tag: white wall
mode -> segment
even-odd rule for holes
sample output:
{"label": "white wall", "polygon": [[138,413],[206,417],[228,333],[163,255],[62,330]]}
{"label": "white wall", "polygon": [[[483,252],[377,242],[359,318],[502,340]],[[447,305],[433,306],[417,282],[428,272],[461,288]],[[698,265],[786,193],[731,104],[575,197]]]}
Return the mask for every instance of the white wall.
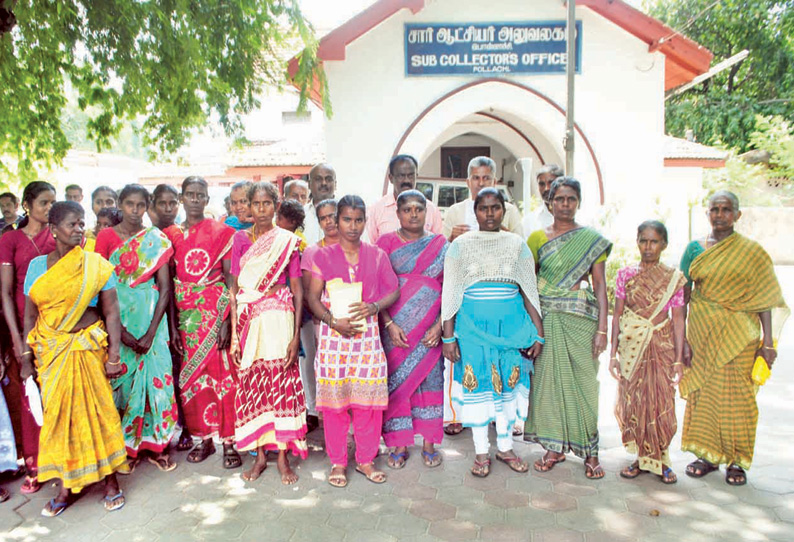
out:
{"label": "white wall", "polygon": [[[335,116],[326,123],[327,156],[338,172],[339,192],[357,192],[370,202],[381,195],[386,165],[401,136],[418,115],[437,98],[476,79],[464,76],[438,77],[405,77],[404,68],[403,25],[408,22],[478,22],[565,19],[564,4],[555,0],[536,0],[528,10],[526,0],[493,1],[485,11],[479,1],[436,0],[415,15],[403,10],[347,47],[345,61],[325,63]],[[657,184],[662,178],[664,59],[660,53],[648,53],[648,45],[590,11],[580,7],[577,17],[583,22],[582,74],[576,77],[576,119],[593,146],[603,173],[607,202],[637,186],[639,171],[644,184]],[[420,155],[430,148],[434,138],[455,122],[479,110],[495,107],[522,119],[531,126],[547,153],[562,156],[563,116],[546,103],[524,91],[508,85],[490,84],[471,88],[441,106],[418,125],[402,150]],[[565,105],[565,77],[561,75],[506,76],[538,91],[559,104]],[[576,174],[585,185],[584,207],[598,207],[595,169],[582,141],[577,137]]]}

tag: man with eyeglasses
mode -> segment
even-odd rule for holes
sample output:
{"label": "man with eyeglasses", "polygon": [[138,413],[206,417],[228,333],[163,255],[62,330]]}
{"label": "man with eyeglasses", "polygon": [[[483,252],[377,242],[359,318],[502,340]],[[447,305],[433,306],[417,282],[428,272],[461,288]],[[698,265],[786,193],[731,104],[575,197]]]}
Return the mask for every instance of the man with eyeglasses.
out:
{"label": "man with eyeglasses", "polygon": [[[414,157],[406,154],[401,154],[392,158],[389,164],[389,178],[393,189],[379,200],[368,207],[366,231],[370,243],[375,243],[381,235],[399,230],[400,226],[397,210],[396,200],[399,194],[407,190],[415,189],[417,177],[418,163]],[[426,205],[426,229],[435,234],[442,233],[443,221],[440,211],[429,199]]]}

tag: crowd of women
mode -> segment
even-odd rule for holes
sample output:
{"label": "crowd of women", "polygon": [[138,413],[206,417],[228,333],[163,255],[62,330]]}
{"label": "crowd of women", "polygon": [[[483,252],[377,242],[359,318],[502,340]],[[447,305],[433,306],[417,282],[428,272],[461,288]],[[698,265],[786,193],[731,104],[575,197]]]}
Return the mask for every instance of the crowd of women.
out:
{"label": "crowd of women", "polygon": [[[494,165],[486,159],[474,159],[468,172],[486,186],[472,195],[473,220],[463,229],[452,223],[454,241],[427,230],[427,216],[434,208],[414,186],[416,160],[399,156],[390,166],[399,228],[381,233],[374,244],[363,242],[368,209],[357,195],[331,199],[336,183],[329,166],[317,167],[317,187],[305,208],[282,199],[274,183],[248,183],[243,199],[248,227],[234,228],[205,216],[209,186],[199,177],[187,177],[179,190],[161,184],[151,196],[141,185],[128,185],[118,194],[103,186],[91,196],[98,227],[87,233],[83,208],[74,201],[56,201],[55,189],[45,181],[27,184],[22,199],[26,218],[0,237],[0,290],[5,325],[0,402],[0,470],[15,470],[24,461],[23,493],[34,493],[46,480],[61,479],[60,491],[41,512],[48,517],[62,513],[86,486],[105,480],[104,508],[115,511],[126,502],[116,474],[130,474],[142,459],[167,472],[177,467],[168,449],[189,450],[187,462],[203,462],[222,444],[224,468],[241,468],[240,451],[256,455],[242,479],[252,482],[264,473],[272,451],[283,484],[299,480],[289,458],[307,458],[307,414],[321,413],[331,486],[347,486],[348,435],[352,423],[356,471],[378,485],[387,479],[376,463],[381,436],[390,450],[386,464],[395,470],[405,466],[416,437],[422,437],[421,461],[430,469],[444,460],[436,446],[443,440],[445,421],[470,429],[476,454],[470,473],[483,478],[491,471],[489,431],[495,426],[496,459],[520,474],[530,467],[513,449],[515,429],[545,449],[534,470],[548,472],[571,453],[583,459],[586,478],[600,479],[597,360],[609,344],[606,262],[613,244],[597,232],[576,222],[582,191],[576,179],[557,176],[545,197],[552,223],[523,238],[502,226],[511,207],[493,186]],[[776,358],[774,338],[785,306],[770,258],[758,244],[733,231],[741,212],[735,195],[721,190],[707,201],[712,232],[687,246],[679,271],[659,262],[668,240],[663,223],[644,221],[636,233],[641,262],[619,270],[616,281],[609,370],[620,383],[615,412],[625,447],[638,458],[619,473],[629,479],[651,471],[665,483],[676,482],[668,451],[677,426],[674,406],[676,385],[687,404],[681,445],[696,456],[685,472],[698,478],[726,464],[728,484],[744,485],[753,454],[757,413],[751,370],[758,356],[771,368]],[[319,231],[308,247],[300,236],[304,208]],[[301,370],[300,357],[314,361],[311,379]],[[180,201],[185,221],[175,224]],[[300,334],[308,322],[314,334]],[[152,227],[144,219],[152,209]]]}

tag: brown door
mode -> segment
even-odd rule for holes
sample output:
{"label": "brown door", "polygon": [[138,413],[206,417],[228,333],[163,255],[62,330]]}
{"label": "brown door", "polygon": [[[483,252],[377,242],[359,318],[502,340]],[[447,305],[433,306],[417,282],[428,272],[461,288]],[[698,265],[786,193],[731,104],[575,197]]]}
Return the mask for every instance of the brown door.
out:
{"label": "brown door", "polygon": [[490,147],[485,146],[483,147],[441,147],[441,177],[448,178],[455,178],[464,179],[468,177],[468,164],[474,158],[480,156],[490,157]]}

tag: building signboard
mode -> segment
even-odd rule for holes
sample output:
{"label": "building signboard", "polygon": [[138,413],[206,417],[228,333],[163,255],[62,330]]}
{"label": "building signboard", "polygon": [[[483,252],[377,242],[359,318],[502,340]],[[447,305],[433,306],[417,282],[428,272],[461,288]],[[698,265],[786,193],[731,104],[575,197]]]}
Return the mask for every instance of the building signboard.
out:
{"label": "building signboard", "polygon": [[[566,43],[566,22],[562,20],[529,22],[453,24],[434,23],[405,25],[405,50],[406,74],[410,76],[457,75],[491,76],[502,74],[564,74],[567,62]],[[576,21],[576,72],[581,74],[581,54],[582,22]]]}

